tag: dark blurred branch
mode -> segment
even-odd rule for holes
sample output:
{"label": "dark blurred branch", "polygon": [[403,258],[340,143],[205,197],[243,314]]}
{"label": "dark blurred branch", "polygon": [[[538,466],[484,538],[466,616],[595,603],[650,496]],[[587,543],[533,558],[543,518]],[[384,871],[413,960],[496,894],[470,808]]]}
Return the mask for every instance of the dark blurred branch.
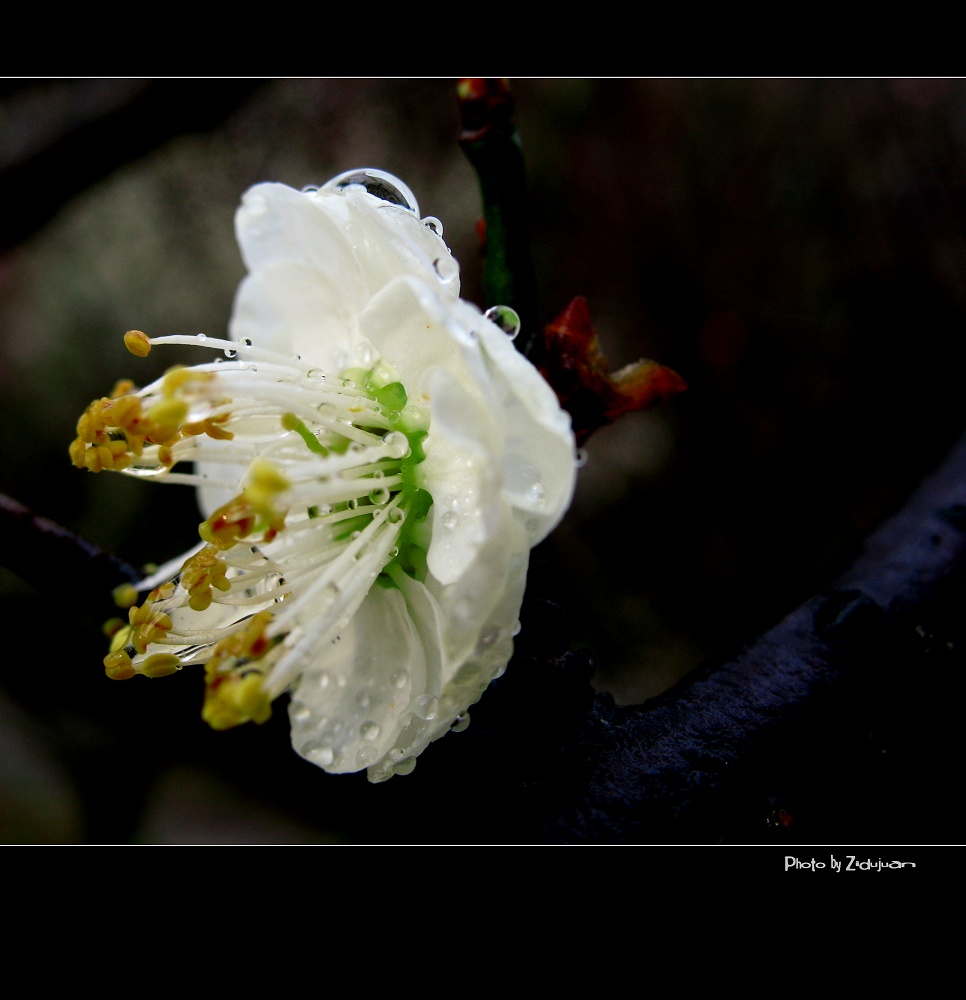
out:
{"label": "dark blurred branch", "polygon": [[506,80],[466,78],[459,81],[458,91],[462,130],[459,143],[476,172],[480,183],[485,227],[485,255],[483,284],[486,308],[498,305],[510,306],[520,315],[522,326],[516,345],[525,355],[537,330],[534,274],[531,257],[526,202],[526,175],[516,126],[514,100]]}
{"label": "dark blurred branch", "polygon": [[600,695],[577,742],[582,772],[568,790],[562,814],[545,816],[548,837],[566,841],[911,843],[950,842],[940,831],[960,829],[961,709],[966,685],[966,437],[898,514],[869,537],[858,560],[828,593],[812,598],[729,662],[712,665],[647,705],[621,708]]}
{"label": "dark blurred branch", "polygon": [[4,132],[0,146],[0,203],[3,207],[3,224],[0,228],[0,251],[14,247],[35,233],[75,196],[117,169],[181,134],[210,130],[247,101],[263,81],[238,79],[174,80],[118,80],[29,80],[2,92]]}
{"label": "dark blurred branch", "polygon": [[47,596],[61,598],[69,593],[71,609],[95,619],[101,615],[113,589],[121,584],[139,579],[142,574],[137,569],[105,552],[86,540],[44,517],[35,514],[15,500],[0,493],[0,534],[4,538],[3,565]]}

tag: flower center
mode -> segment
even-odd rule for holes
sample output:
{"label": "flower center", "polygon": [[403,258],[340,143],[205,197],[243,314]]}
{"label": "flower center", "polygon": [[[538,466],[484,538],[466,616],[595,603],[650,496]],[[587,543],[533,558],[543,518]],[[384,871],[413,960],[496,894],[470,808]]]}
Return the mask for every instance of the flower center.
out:
{"label": "flower center", "polygon": [[[132,588],[125,588],[129,623],[117,629],[104,668],[115,679],[171,674],[187,663],[205,663],[207,682],[204,718],[217,729],[269,718],[271,700],[291,685],[309,653],[335,640],[374,583],[396,587],[401,574],[424,580],[429,531],[426,517],[433,501],[420,480],[429,410],[409,396],[393,368],[383,361],[342,371],[336,378],[301,361],[244,344],[199,337],[153,338],[130,332],[125,341],[141,357],[157,344],[192,344],[223,351],[229,360],[169,371],[161,380],[136,393],[132,383],[119,383],[111,397],[92,402],[78,423],[78,436],[69,450],[75,465],[97,472],[105,469],[197,486],[207,496],[225,500],[198,528],[203,545],[178,570],[173,567],[145,581],[139,589],[151,589],[142,605],[136,606]],[[194,472],[171,471],[187,460],[195,463]]]}

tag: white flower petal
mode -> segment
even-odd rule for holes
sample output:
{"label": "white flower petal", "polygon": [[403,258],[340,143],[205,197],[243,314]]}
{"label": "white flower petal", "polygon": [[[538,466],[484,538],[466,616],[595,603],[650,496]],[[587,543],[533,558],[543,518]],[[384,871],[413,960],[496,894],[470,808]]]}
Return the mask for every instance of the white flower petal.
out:
{"label": "white flower petal", "polygon": [[[203,344],[234,359],[174,372],[132,396],[95,401],[81,420],[71,454],[79,466],[196,484],[207,519],[200,530],[206,546],[193,551],[170,583],[152,578],[150,594],[117,637],[105,664],[112,677],[159,676],[190,662],[206,664],[206,719],[216,728],[268,718],[269,699],[289,689],[293,745],[305,758],[334,773],[366,768],[374,782],[410,770],[422,748],[449,730],[508,664],[517,630],[530,549],[556,525],[571,500],[575,475],[573,434],[553,392],[498,327],[458,296],[458,268],[441,238],[410,209],[386,202],[353,181],[360,176],[373,191],[398,189],[409,204],[416,200],[395,178],[370,171],[344,174],[317,191],[298,192],[278,184],[258,185],[246,193],[235,224],[249,274],[237,293],[229,340]],[[197,343],[191,337],[166,337],[150,343]],[[172,471],[194,461],[195,473]]]}

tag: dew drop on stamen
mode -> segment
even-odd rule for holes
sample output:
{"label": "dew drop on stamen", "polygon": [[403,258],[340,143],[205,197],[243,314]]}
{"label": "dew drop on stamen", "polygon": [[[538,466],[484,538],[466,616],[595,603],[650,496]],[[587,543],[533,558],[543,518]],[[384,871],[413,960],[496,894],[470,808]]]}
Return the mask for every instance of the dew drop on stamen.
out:
{"label": "dew drop on stamen", "polygon": [[394,431],[387,434],[383,440],[383,444],[388,451],[389,457],[400,459],[407,457],[410,451],[409,442],[405,434],[399,431]]}
{"label": "dew drop on stamen", "polygon": [[439,237],[443,237],[443,226],[441,222],[437,217],[427,216],[421,220],[424,225]]}
{"label": "dew drop on stamen", "polygon": [[234,349],[229,349],[225,348],[223,354],[224,352],[225,357],[229,359],[233,359],[237,357],[237,351]]}
{"label": "dew drop on stamen", "polygon": [[245,348],[250,348],[254,345],[250,338],[244,338],[241,346]]}
{"label": "dew drop on stamen", "polygon": [[200,342],[204,343],[207,339],[206,334],[202,333],[198,333],[195,338]]}
{"label": "dew drop on stamen", "polygon": [[372,488],[369,494],[369,499],[372,503],[380,505],[388,502],[390,495],[390,491],[384,486]]}
{"label": "dew drop on stamen", "polygon": [[398,507],[393,507],[388,513],[387,518],[390,523],[395,524],[401,523],[405,518],[405,511]]}

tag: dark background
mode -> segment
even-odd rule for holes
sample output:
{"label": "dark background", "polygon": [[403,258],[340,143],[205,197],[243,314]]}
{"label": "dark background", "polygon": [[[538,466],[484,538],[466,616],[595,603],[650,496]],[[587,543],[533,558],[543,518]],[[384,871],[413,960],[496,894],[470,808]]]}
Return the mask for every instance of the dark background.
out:
{"label": "dark background", "polygon": [[[966,83],[958,80],[513,80],[530,186],[530,220],[543,321],[549,321],[578,293],[586,296],[605,351],[616,368],[645,355],[683,374],[690,390],[656,411],[630,416],[592,437],[573,508],[539,554],[574,642],[586,643],[597,665],[594,686],[628,705],[654,697],[698,665],[752,639],[845,568],[863,537],[896,507],[946,452],[964,425],[963,359],[966,294]],[[120,341],[124,330],[221,335],[243,270],[233,237],[232,216],[245,187],[266,179],[303,187],[363,164],[395,172],[415,191],[422,214],[438,216],[462,269],[464,296],[481,304],[476,179],[455,142],[459,127],[453,80],[294,79],[274,81],[3,81],[0,104],[0,490],[133,563],[169,559],[192,544],[198,518],[190,490],[79,473],[66,457],[77,415],[121,377],[148,378],[191,354],[132,359]],[[402,842],[427,836],[404,810],[457,734],[430,748],[412,776],[376,787],[316,770],[289,750],[284,709],[264,728],[214,735],[199,720],[202,680],[188,671],[166,681],[111,684],[102,675],[103,644],[88,599],[58,588],[55,565],[41,588],[0,570],[7,653],[0,699],[0,839],[10,842]],[[470,842],[482,839],[470,819],[452,821],[442,839]],[[399,807],[387,821],[378,799]]]}

